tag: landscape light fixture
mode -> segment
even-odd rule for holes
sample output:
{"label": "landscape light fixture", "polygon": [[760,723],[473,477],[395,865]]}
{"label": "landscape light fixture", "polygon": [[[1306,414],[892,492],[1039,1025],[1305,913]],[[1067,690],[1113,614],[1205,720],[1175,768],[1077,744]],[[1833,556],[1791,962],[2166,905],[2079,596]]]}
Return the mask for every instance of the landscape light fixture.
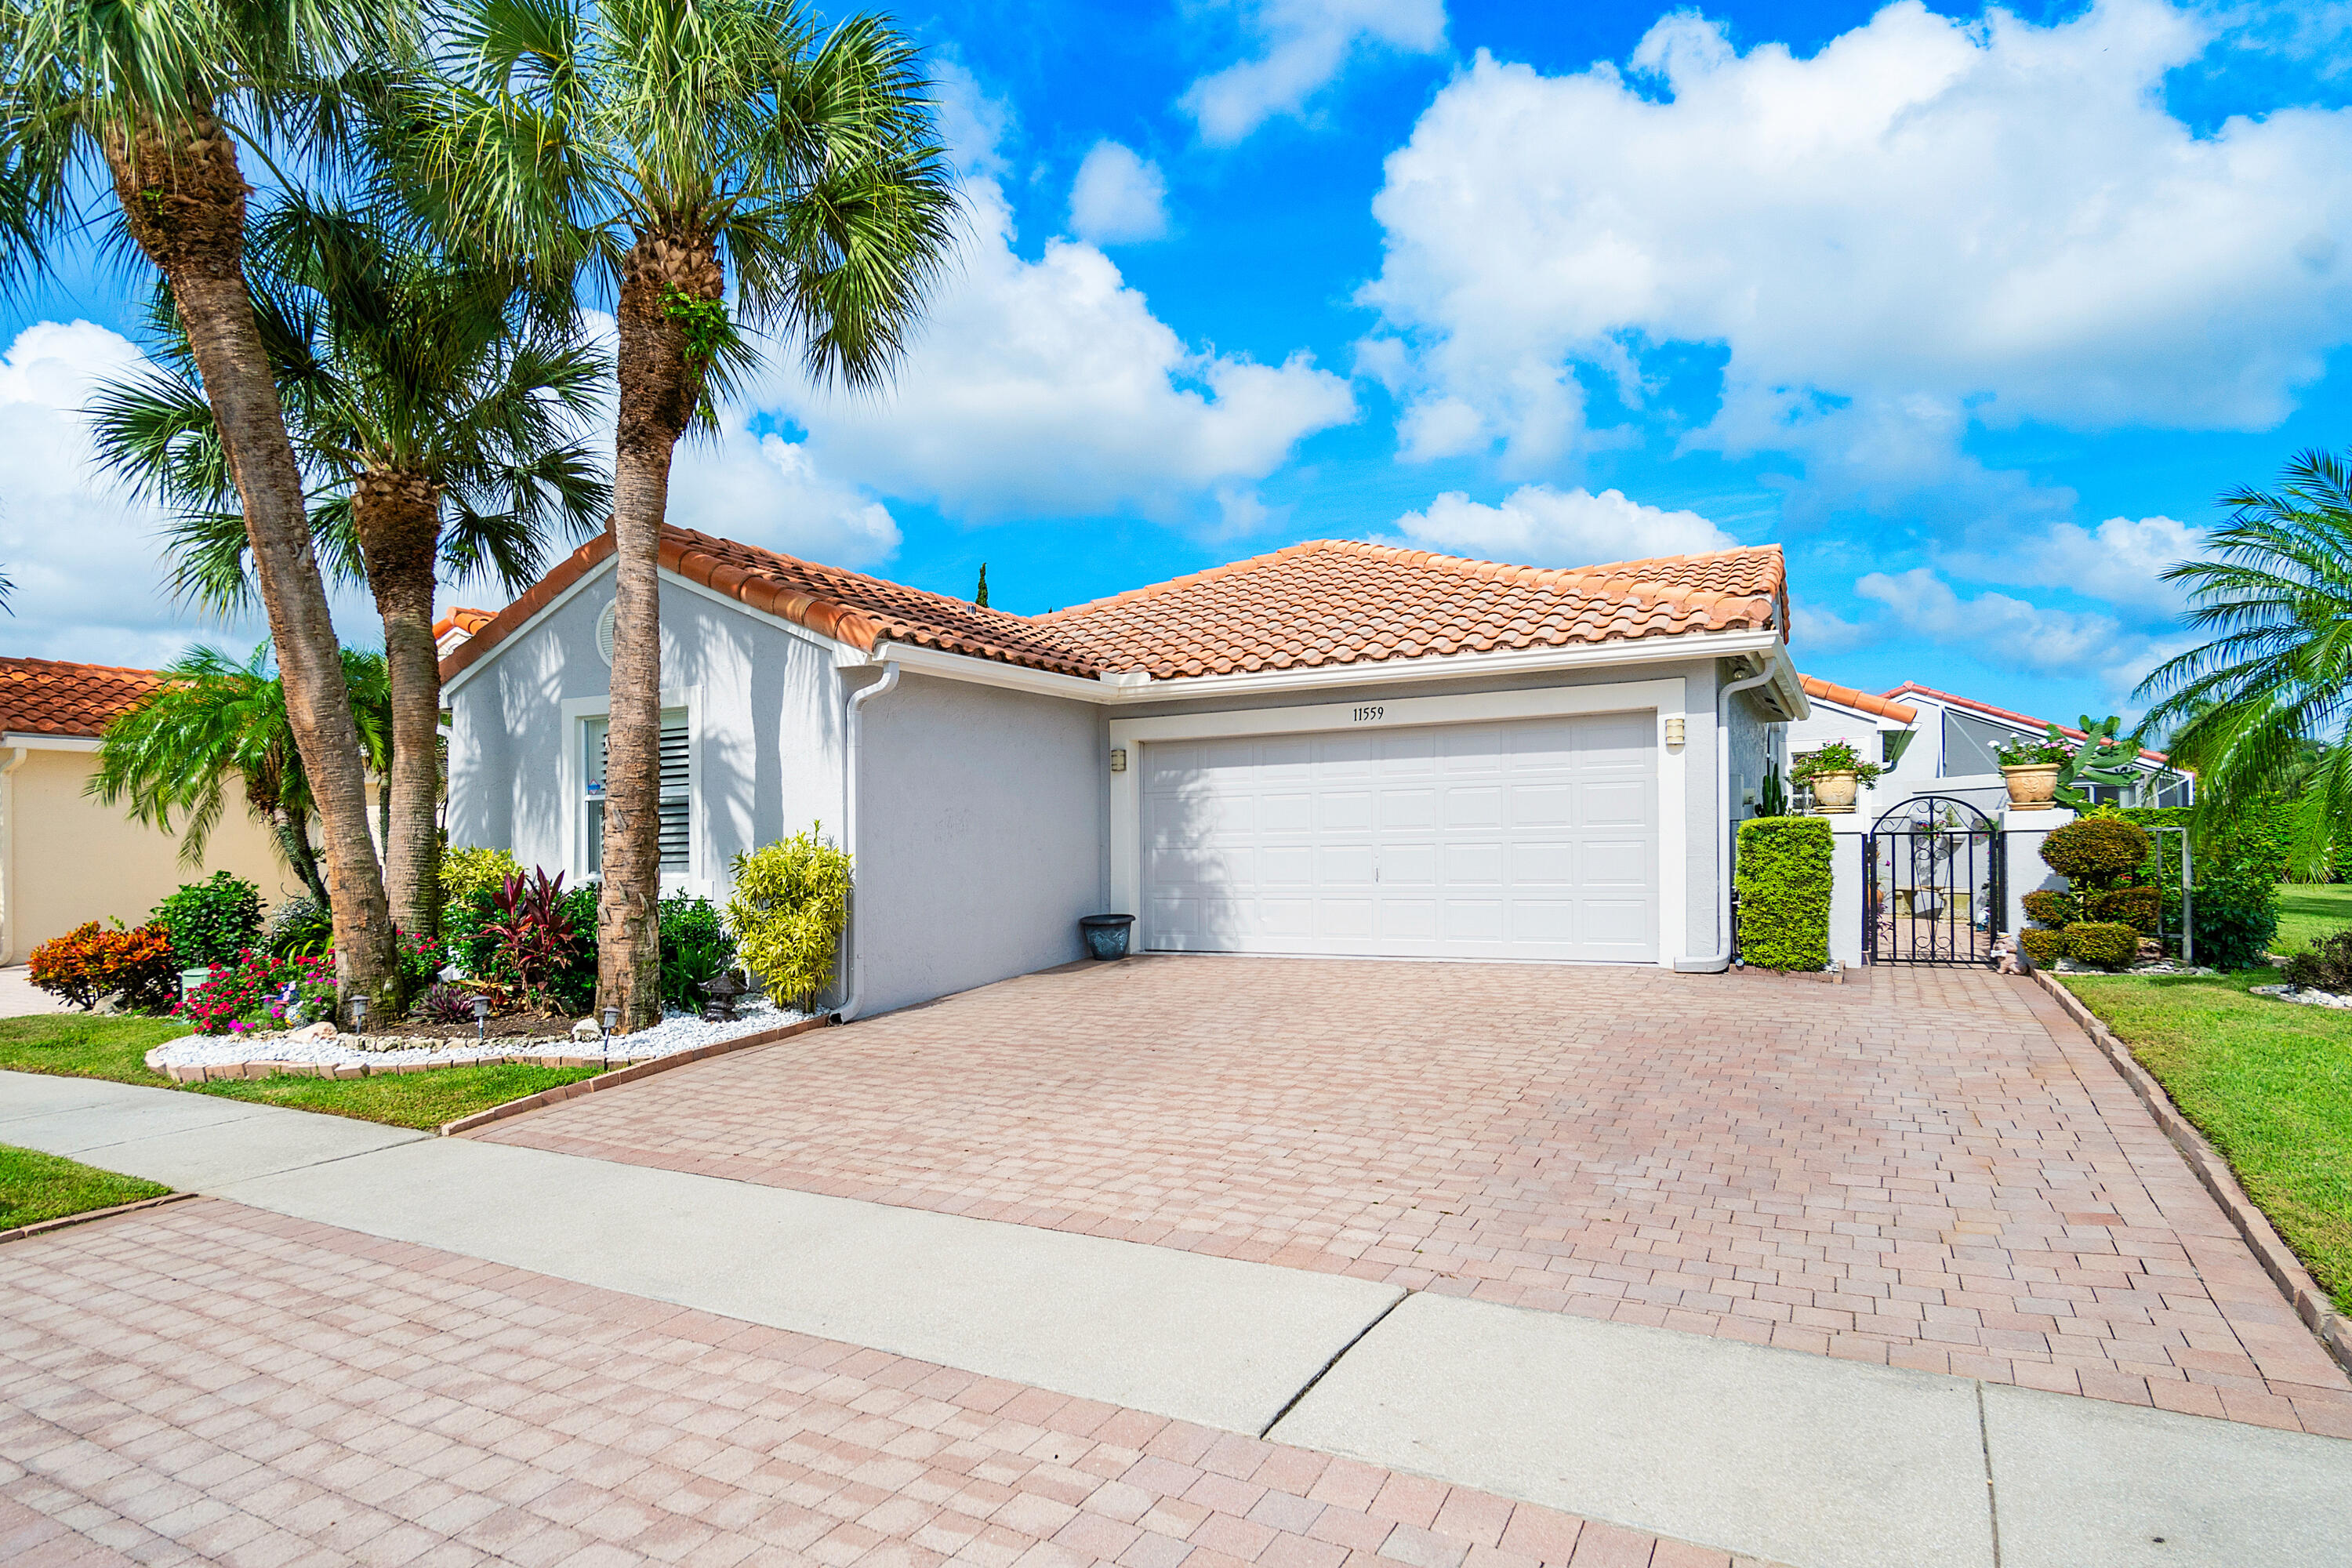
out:
{"label": "landscape light fixture", "polygon": [[603,1009],[602,1017],[604,1039],[607,1043],[617,1026],[620,1016],[620,1010],[617,1005],[609,1005]]}
{"label": "landscape light fixture", "polygon": [[353,995],[350,1001],[350,1009],[352,1028],[355,1033],[363,1031],[366,1019],[367,1001],[363,995]]}
{"label": "landscape light fixture", "polygon": [[471,1005],[478,1030],[478,1041],[486,1040],[486,1022],[490,1010],[490,1003],[488,995],[477,994],[472,999]]}

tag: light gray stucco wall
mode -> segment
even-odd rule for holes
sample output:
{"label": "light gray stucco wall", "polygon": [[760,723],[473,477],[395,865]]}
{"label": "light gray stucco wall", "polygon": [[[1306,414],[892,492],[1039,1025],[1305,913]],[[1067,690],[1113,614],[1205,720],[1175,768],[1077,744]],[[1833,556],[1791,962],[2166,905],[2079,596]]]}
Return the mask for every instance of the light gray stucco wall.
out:
{"label": "light gray stucco wall", "polygon": [[864,950],[862,1011],[884,1011],[1081,957],[1078,917],[1102,910],[1106,743],[1097,708],[1086,703],[906,673],[894,691],[869,700],[862,715],[857,939]]}
{"label": "light gray stucco wall", "polygon": [[[823,822],[829,837],[843,829],[843,711],[830,649],[685,587],[665,581],[661,593],[664,696],[684,701],[694,733],[691,867],[664,884],[724,899],[728,861],[736,854]],[[613,590],[608,565],[536,626],[503,644],[451,694],[450,844],[509,847],[522,861],[582,879],[596,869],[584,862],[582,808],[565,767],[565,750],[582,744],[577,729],[562,719],[565,700],[606,699],[610,671],[598,651],[595,627]]]}

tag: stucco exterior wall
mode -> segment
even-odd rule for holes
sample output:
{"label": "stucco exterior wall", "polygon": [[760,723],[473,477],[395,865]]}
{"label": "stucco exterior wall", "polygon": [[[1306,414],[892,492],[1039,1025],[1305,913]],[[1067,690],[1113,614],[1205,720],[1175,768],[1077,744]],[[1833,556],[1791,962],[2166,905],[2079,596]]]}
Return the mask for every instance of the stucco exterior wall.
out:
{"label": "stucco exterior wall", "polygon": [[860,784],[857,938],[863,948],[861,1010],[877,1013],[1081,957],[1076,920],[1103,909],[1106,744],[1100,714],[1092,704],[908,674],[895,689],[864,708]]}
{"label": "stucco exterior wall", "polygon": [[[818,824],[836,838],[843,829],[843,716],[840,688],[829,648],[667,579],[661,592],[664,698],[688,712],[692,796],[690,868],[664,884],[721,900],[728,891],[727,866],[732,856]],[[610,672],[597,647],[597,623],[613,595],[609,563],[539,624],[509,641],[451,694],[449,842],[510,848],[525,864],[562,870],[574,881],[596,873],[587,856],[582,720],[608,705]]]}
{"label": "stucco exterior wall", "polygon": [[[82,793],[97,762],[92,752],[29,749],[0,783],[0,844],[5,844],[5,875],[0,875],[0,963],[22,963],[35,946],[88,921],[117,919],[133,926],[176,887],[224,868],[256,884],[269,903],[300,890],[298,880],[280,860],[269,834],[244,810],[241,791],[232,783],[222,820],[209,837],[204,861],[193,867],[180,862],[180,838],[136,824],[120,806],[109,807]],[[0,748],[0,763],[14,753]]]}

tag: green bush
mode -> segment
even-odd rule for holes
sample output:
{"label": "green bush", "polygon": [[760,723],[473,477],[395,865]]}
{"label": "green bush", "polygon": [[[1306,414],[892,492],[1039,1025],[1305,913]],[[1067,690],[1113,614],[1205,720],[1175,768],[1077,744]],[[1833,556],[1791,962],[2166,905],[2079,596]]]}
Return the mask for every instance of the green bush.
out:
{"label": "green bush", "polygon": [[2106,970],[2119,970],[2128,967],[2137,956],[2138,933],[2133,927],[2120,922],[2087,921],[2068,925],[2062,933],[2065,954],[2076,962]]}
{"label": "green bush", "polygon": [[2239,822],[2219,826],[2200,839],[2194,848],[2195,879],[2192,900],[2197,962],[2227,971],[2263,966],[2278,924],[2277,887],[2285,871],[2289,854],[2278,836],[2261,822]]}
{"label": "green bush", "polygon": [[743,962],[776,1005],[810,1007],[833,977],[835,950],[845,923],[852,877],[851,857],[819,835],[821,823],[805,833],[734,858],[730,867],[734,887],[727,906],[727,921],[735,932]]}
{"label": "green bush", "polygon": [[1740,956],[1745,963],[1782,971],[1817,971],[1826,967],[1833,875],[1833,837],[1829,823],[1814,817],[1754,818],[1739,825],[1737,882],[1738,896]]}
{"label": "green bush", "polygon": [[2048,836],[2041,850],[2043,860],[2078,889],[2111,887],[2116,879],[2135,875],[2150,857],[2151,837],[2137,825],[2121,817],[2084,817],[2059,827]]}
{"label": "green bush", "polygon": [[149,915],[149,924],[161,924],[170,931],[173,955],[180,968],[234,964],[243,951],[257,944],[262,928],[262,899],[257,886],[224,869],[201,881],[184,884],[160,902]]}
{"label": "green bush", "polygon": [[2289,955],[2283,976],[2290,985],[2313,987],[2339,994],[2352,993],[2352,929],[2312,939],[2309,951]]}
{"label": "green bush", "polygon": [[2051,889],[2041,889],[2023,894],[2020,901],[2026,915],[2042,925],[2055,930],[2080,920],[2082,912],[2078,900],[2067,890]]}
{"label": "green bush", "polygon": [[523,868],[510,850],[468,847],[449,848],[443,851],[438,874],[445,906],[454,906],[478,889],[496,891],[509,877],[521,876]]}
{"label": "green bush", "polygon": [[709,900],[679,892],[661,900],[657,907],[660,956],[660,990],[665,1007],[696,1012],[706,999],[698,986],[733,966],[738,948],[734,938],[728,931],[716,906]]}
{"label": "green bush", "polygon": [[2029,929],[2018,933],[2021,950],[2036,968],[2052,968],[2065,952],[2065,932],[2058,929]]}
{"label": "green bush", "polygon": [[2158,930],[2158,918],[2163,900],[2160,889],[2152,886],[2139,886],[2093,892],[2084,900],[2085,912],[2093,921],[2117,921],[2130,925],[2143,935],[2155,936]]}
{"label": "green bush", "polygon": [[280,958],[320,957],[331,952],[332,942],[331,914],[310,896],[297,895],[284,900],[271,908],[261,932],[261,946],[272,956]]}

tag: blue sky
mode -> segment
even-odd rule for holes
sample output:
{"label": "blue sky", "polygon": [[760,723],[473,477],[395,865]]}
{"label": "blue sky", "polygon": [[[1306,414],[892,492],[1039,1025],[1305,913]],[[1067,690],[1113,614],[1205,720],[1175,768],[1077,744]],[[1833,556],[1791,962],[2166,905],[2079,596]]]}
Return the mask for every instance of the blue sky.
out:
{"label": "blue sky", "polygon": [[[2131,709],[2130,686],[2184,637],[2157,569],[2193,550],[2225,487],[2265,480],[2299,447],[2342,445],[2352,387],[2352,79],[2335,72],[2352,7],[2180,7],[2147,0],[2005,13],[1857,5],[1542,7],[1425,0],[1179,2],[1112,7],[983,4],[899,14],[931,53],[972,215],[961,262],[892,395],[856,402],[801,384],[783,344],[713,442],[681,456],[673,516],[692,526],[964,595],[985,560],[997,605],[1043,611],[1313,536],[1373,537],[1488,558],[1561,564],[1777,540],[1790,552],[1800,668],[1868,689],[1915,679],[2053,717]],[[131,285],[84,265],[0,318],[0,552],[17,579],[16,651],[150,663],[196,635],[236,640],[163,602],[144,510],[86,474],[74,412],[90,375],[129,362]],[[354,642],[373,632],[365,605],[346,596],[338,616]]]}

